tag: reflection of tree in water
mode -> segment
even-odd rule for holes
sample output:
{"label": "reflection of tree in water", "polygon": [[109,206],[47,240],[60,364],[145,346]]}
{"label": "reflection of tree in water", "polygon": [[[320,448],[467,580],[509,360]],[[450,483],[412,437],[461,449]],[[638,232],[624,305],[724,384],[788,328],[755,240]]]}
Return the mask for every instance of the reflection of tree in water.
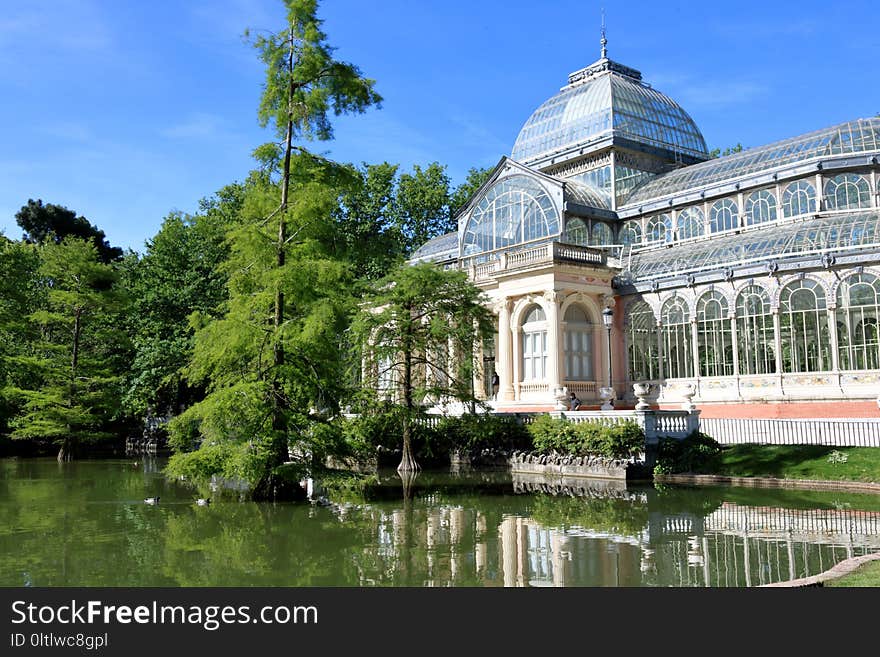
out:
{"label": "reflection of tree in water", "polygon": [[[59,469],[55,459],[0,461],[0,585],[13,586],[260,586],[503,586],[746,586],[815,574],[850,556],[880,549],[880,500],[872,495],[724,488],[698,489],[623,486],[621,490],[588,486],[515,494],[510,483],[489,478],[433,478],[429,471],[404,479],[372,478],[327,494],[313,504],[262,504],[216,501],[209,507],[195,507],[192,492],[128,462],[73,462]],[[160,506],[143,505],[143,497],[161,494]]]}

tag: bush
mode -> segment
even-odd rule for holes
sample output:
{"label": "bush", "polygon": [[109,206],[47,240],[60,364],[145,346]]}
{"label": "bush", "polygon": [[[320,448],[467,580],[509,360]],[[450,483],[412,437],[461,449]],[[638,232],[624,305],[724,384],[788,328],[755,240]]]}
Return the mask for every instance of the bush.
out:
{"label": "bush", "polygon": [[640,426],[633,422],[626,422],[611,426],[588,422],[577,424],[571,423],[563,419],[554,419],[547,415],[539,416],[527,429],[532,436],[535,450],[542,453],[556,452],[578,456],[597,455],[618,459],[628,458],[644,451],[644,433]]}
{"label": "bush", "polygon": [[471,452],[486,449],[495,449],[506,450],[531,448],[531,438],[529,433],[517,418],[492,415],[476,415],[466,414],[460,417],[447,417],[442,419],[434,431],[437,435],[435,440],[444,442],[448,448]]}
{"label": "bush", "polygon": [[[433,427],[418,419],[412,422],[412,448],[416,459],[427,463],[445,460],[454,449],[471,452],[486,449],[531,449],[531,439],[529,434],[516,418],[490,415],[476,415],[466,414],[460,417],[444,417]],[[392,452],[399,451],[402,442],[403,422],[403,410],[393,407],[387,407],[374,412],[365,413],[355,418],[338,420],[338,426],[342,437],[353,455],[375,455],[377,449]]]}
{"label": "bush", "polygon": [[697,431],[682,440],[666,438],[659,441],[657,461],[654,470],[654,474],[670,474],[686,472],[696,472],[706,469],[710,469],[717,460],[722,448],[718,442],[706,434]]}
{"label": "bush", "polygon": [[231,451],[224,445],[204,445],[199,449],[189,452],[181,452],[171,456],[165,470],[170,475],[197,482],[208,481],[212,476],[224,474],[232,457]]}

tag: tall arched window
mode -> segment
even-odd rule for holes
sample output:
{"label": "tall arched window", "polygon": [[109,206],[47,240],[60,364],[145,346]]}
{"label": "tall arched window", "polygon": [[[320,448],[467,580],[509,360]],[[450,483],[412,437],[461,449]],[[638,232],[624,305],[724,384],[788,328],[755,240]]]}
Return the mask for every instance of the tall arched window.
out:
{"label": "tall arched window", "polygon": [[575,217],[567,221],[565,233],[564,237],[566,242],[574,244],[587,245],[589,242],[589,231],[587,226],[583,219]]}
{"label": "tall arched window", "polygon": [[768,293],[761,286],[749,285],[741,291],[737,298],[736,313],[739,366],[740,374],[745,375],[776,373],[774,325]]}
{"label": "tall arched window", "polygon": [[592,327],[584,310],[576,305],[571,305],[566,311],[564,318],[565,324],[564,339],[565,361],[565,379],[571,381],[593,381],[592,344]]}
{"label": "tall arched window", "polygon": [[783,192],[782,201],[783,217],[792,217],[816,212],[816,191],[812,184],[805,180],[799,180],[788,185]]}
{"label": "tall arched window", "polygon": [[870,274],[862,273],[850,276],[843,280],[838,288],[837,299],[836,320],[837,324],[840,368],[846,370],[880,369],[880,339],[878,339],[878,321],[880,321],[880,279]]}
{"label": "tall arched window", "polygon": [[770,221],[775,221],[777,217],[777,203],[775,195],[769,190],[764,189],[751,193],[745,203],[744,221],[746,226],[762,223]]}
{"label": "tall arched window", "polygon": [[780,327],[782,347],[783,370],[788,373],[826,371],[831,368],[830,343],[824,290],[821,285],[807,278],[787,284],[781,292],[780,303]]}
{"label": "tall arched window", "polygon": [[486,191],[474,208],[464,228],[463,249],[465,255],[474,255],[558,234],[560,230],[560,218],[555,203],[543,186],[534,178],[524,175],[513,175],[498,181]]}
{"label": "tall arched window", "polygon": [[694,366],[691,349],[691,327],[688,306],[682,297],[673,297],[665,302],[661,310],[662,355],[666,378],[685,378],[694,376]]}
{"label": "tall arched window", "polygon": [[653,380],[659,378],[658,331],[656,318],[652,309],[645,301],[637,301],[630,306],[628,312],[627,343],[630,382]]}
{"label": "tall arched window", "polygon": [[623,223],[619,230],[619,243],[626,245],[639,245],[642,241],[642,232],[641,223],[636,220],[631,220]]}
{"label": "tall arched window", "polygon": [[540,381],[545,379],[547,362],[547,325],[545,313],[540,306],[535,305],[529,309],[525,316],[522,326],[522,381]]}
{"label": "tall arched window", "polygon": [[699,357],[699,368],[701,376],[727,376],[733,374],[733,354],[731,324],[728,315],[728,305],[726,300],[720,292],[712,290],[702,295],[697,302],[696,325]]}
{"label": "tall arched window", "polygon": [[697,207],[690,207],[680,211],[678,215],[677,221],[676,238],[682,240],[701,236],[705,233],[704,218],[702,210]]}
{"label": "tall arched window", "polygon": [[671,242],[673,238],[673,229],[672,220],[669,214],[664,213],[650,217],[647,221],[645,235],[646,242],[659,243]]}
{"label": "tall arched window", "polygon": [[833,210],[869,208],[871,204],[870,197],[870,188],[866,178],[857,174],[848,173],[835,176],[825,183],[825,197],[826,209]]}
{"label": "tall arched window", "polygon": [[738,227],[738,208],[735,202],[729,199],[722,199],[714,202],[710,209],[710,229],[712,233],[730,230]]}
{"label": "tall arched window", "polygon": [[591,238],[590,244],[600,246],[613,244],[613,234],[611,229],[606,223],[600,222],[593,222]]}

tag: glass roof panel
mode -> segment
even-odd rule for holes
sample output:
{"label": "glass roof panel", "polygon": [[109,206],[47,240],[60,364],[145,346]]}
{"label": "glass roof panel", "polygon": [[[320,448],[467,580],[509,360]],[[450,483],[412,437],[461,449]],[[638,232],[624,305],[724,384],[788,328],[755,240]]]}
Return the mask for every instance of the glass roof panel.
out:
{"label": "glass roof panel", "polygon": [[627,206],[660,198],[725,180],[729,180],[782,166],[793,162],[834,155],[876,151],[880,150],[880,117],[852,121],[828,128],[686,167],[656,177],[635,189],[625,202]]}
{"label": "glass roof panel", "polygon": [[633,78],[619,73],[612,67],[609,71],[585,82],[568,86],[540,106],[525,123],[518,136],[512,152],[512,159],[526,164],[556,152],[587,144],[603,136],[620,135],[641,143],[705,159],[707,151],[704,139],[690,116],[672,99]]}
{"label": "glass roof panel", "polygon": [[458,248],[458,232],[452,232],[447,234],[433,238],[417,249],[412,255],[410,260],[414,261],[419,260],[435,260],[442,259],[443,256],[457,256]]}
{"label": "glass roof panel", "polygon": [[676,244],[670,247],[643,249],[632,253],[630,272],[635,280],[672,276],[720,268],[733,265],[753,263],[811,252],[826,252],[852,249],[872,245],[880,245],[880,211],[872,210],[815,217],[806,221],[766,226],[739,234],[713,238],[697,242]]}
{"label": "glass roof panel", "polygon": [[571,201],[580,205],[585,206],[602,209],[611,209],[611,203],[610,194],[605,191],[584,183],[569,180],[565,182],[564,197],[566,201]]}

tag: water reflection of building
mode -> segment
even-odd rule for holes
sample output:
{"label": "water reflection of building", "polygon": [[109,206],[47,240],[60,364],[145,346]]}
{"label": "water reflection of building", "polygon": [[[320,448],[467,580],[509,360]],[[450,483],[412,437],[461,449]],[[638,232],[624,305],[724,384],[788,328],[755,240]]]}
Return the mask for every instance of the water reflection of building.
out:
{"label": "water reflection of building", "polygon": [[842,560],[880,550],[880,513],[845,509],[793,509],[774,507],[743,506],[726,502],[700,520],[698,528],[694,517],[681,516],[663,517],[660,532],[652,536],[657,552],[653,559],[662,563],[672,586],[755,586],[815,575],[823,572]]}
{"label": "water reflection of building", "polygon": [[[880,513],[837,508],[801,510],[769,506],[750,506],[719,502],[700,513],[692,498],[671,501],[651,488],[638,491],[596,488],[584,483],[574,488],[550,487],[559,494],[518,494],[500,508],[473,499],[463,502],[438,496],[422,498],[397,508],[369,504],[345,507],[346,522],[362,522],[375,541],[352,556],[361,585],[458,586],[652,586],[703,587],[755,586],[818,574],[847,558],[880,550]],[[531,486],[547,490],[547,484],[529,484],[518,481],[517,492],[526,493]],[[614,508],[618,515],[602,522],[598,510]],[[571,508],[582,509],[584,522],[572,522]],[[620,522],[621,518],[635,518],[637,522]]]}

